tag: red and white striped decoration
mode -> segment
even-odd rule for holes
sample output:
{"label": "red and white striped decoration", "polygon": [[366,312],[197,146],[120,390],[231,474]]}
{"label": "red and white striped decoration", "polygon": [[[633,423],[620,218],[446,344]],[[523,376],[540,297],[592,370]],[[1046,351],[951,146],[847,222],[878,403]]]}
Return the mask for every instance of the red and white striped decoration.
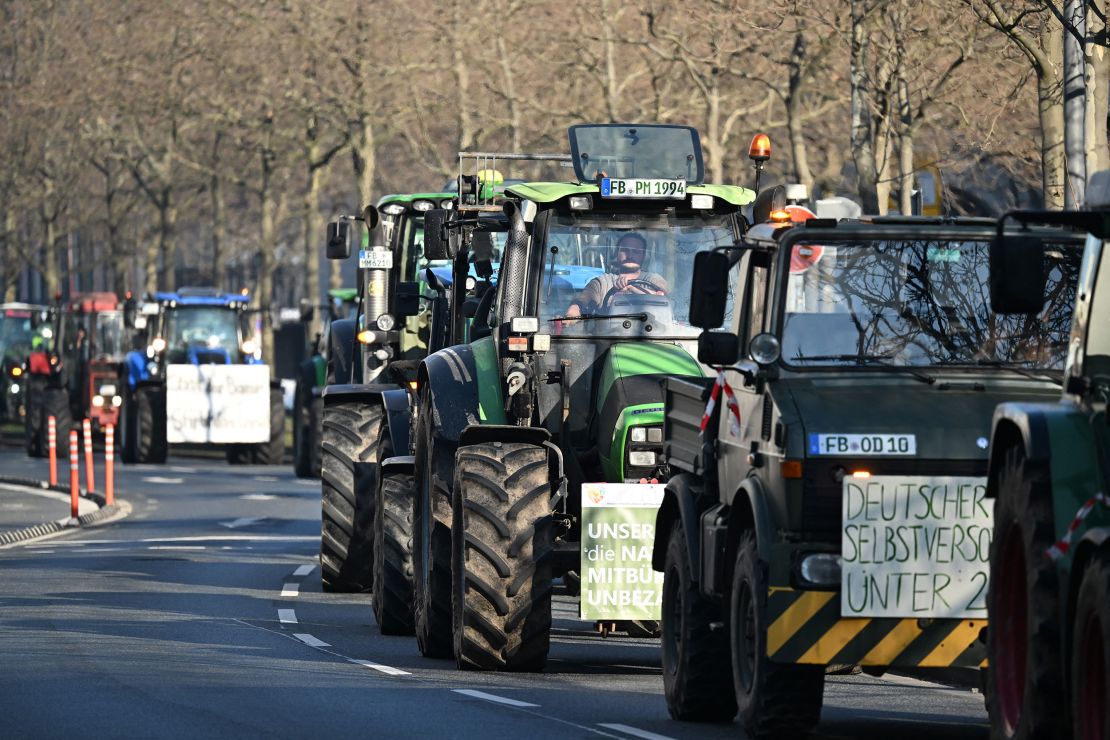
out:
{"label": "red and white striped decoration", "polygon": [[727,381],[724,371],[720,370],[715,381],[705,410],[700,425],[700,430],[704,432],[716,407],[722,388],[724,392],[729,416],[729,423],[730,433],[735,436],[740,436],[740,419],[739,408],[733,390]]}
{"label": "red and white striped decoration", "polygon": [[1087,517],[1097,504],[1110,505],[1110,501],[1104,493],[1099,492],[1089,499],[1080,507],[1064,535],[1053,545],[1044,552],[1050,560],[1056,561],[1065,555],[1070,548],[1072,537],[1083,521]]}

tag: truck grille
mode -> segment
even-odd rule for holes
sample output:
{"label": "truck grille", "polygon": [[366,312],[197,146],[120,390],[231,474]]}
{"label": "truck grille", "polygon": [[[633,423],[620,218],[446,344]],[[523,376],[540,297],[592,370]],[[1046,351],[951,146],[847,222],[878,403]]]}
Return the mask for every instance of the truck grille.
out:
{"label": "truck grille", "polygon": [[814,460],[810,458],[805,462],[804,485],[800,527],[803,531],[830,535],[830,542],[838,542],[841,528],[842,484],[837,482],[834,477],[835,468],[842,467],[847,471],[862,469],[869,470],[873,476],[913,475],[924,476],[986,476],[989,462],[985,459],[967,460],[886,459],[866,458],[843,458]]}

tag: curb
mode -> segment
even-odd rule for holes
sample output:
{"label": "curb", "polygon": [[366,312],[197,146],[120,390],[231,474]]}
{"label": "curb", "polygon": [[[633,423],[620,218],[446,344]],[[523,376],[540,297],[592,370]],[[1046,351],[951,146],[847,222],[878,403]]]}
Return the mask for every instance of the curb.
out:
{"label": "curb", "polygon": [[[112,506],[107,506],[104,497],[98,493],[83,492],[79,495],[98,504],[99,510],[80,516],[76,520],[65,518],[19,529],[0,532],[0,548],[26,542],[77,527],[88,527],[106,524],[123,518],[131,513],[131,505],[119,498]],[[0,476],[0,483],[25,487],[69,493],[68,487],[52,486],[40,480],[7,476]]]}

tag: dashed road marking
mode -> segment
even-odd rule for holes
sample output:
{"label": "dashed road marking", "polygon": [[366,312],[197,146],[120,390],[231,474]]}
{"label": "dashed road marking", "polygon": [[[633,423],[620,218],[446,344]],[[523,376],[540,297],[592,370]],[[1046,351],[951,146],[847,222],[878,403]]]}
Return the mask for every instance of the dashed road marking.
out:
{"label": "dashed road marking", "polygon": [[279,621],[283,624],[297,624],[298,622],[294,609],[277,609]]}
{"label": "dashed road marking", "polygon": [[611,730],[627,734],[645,740],[674,740],[673,738],[643,730],[628,725],[617,723],[599,723],[599,726]]}
{"label": "dashed road marking", "polygon": [[374,670],[378,671],[387,675],[399,676],[404,675],[412,675],[410,672],[365,660],[348,658],[349,662]]}
{"label": "dashed road marking", "polygon": [[305,643],[307,645],[313,647],[331,647],[329,644],[309,634],[301,633],[295,633],[293,636]]}
{"label": "dashed road marking", "polygon": [[268,501],[277,498],[276,496],[269,494],[248,494],[238,497],[243,500],[258,501]]}
{"label": "dashed road marking", "polygon": [[494,694],[490,694],[482,691],[470,689],[452,689],[453,692],[492,702],[516,707],[527,708],[539,707],[540,705],[499,696]]}
{"label": "dashed road marking", "polygon": [[284,583],[281,594],[282,597],[294,597],[298,596],[299,584],[295,583]]}
{"label": "dashed road marking", "polygon": [[147,483],[171,485],[179,484],[183,483],[184,479],[179,477],[150,476],[142,477],[142,481]]}
{"label": "dashed road marking", "polygon": [[278,482],[279,478],[278,477],[262,475],[253,476],[253,479],[258,482]]}
{"label": "dashed road marking", "polygon": [[299,566],[292,574],[295,577],[301,577],[309,575],[315,568],[315,564],[307,564]]}
{"label": "dashed road marking", "polygon": [[149,546],[147,550],[162,550],[185,551],[202,551],[207,548],[204,546],[193,546],[171,545],[164,546]]}

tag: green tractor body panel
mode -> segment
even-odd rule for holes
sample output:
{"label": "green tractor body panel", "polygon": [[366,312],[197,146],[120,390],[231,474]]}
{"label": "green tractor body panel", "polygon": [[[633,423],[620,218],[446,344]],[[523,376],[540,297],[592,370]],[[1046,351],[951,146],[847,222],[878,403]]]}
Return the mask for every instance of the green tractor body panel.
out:
{"label": "green tractor body panel", "polygon": [[479,406],[478,411],[480,422],[490,424],[507,424],[500,375],[500,369],[493,338],[486,337],[471,343],[477,376]]}
{"label": "green tractor body panel", "polygon": [[328,296],[344,303],[352,303],[357,299],[358,295],[357,289],[351,288],[328,289]]}
{"label": "green tractor body panel", "polygon": [[625,408],[621,413],[614,430],[608,456],[601,454],[601,461],[605,472],[606,482],[621,482],[625,476],[625,460],[630,441],[630,435],[633,427],[642,427],[655,426],[661,429],[664,418],[664,407],[662,402],[633,405]]}
{"label": "green tractor body panel", "polygon": [[633,376],[653,376],[661,379],[668,376],[699,376],[703,374],[701,367],[695,359],[681,347],[671,344],[635,343],[618,343],[611,347],[604,363],[600,369],[600,378],[597,389],[597,412],[600,413],[613,384],[623,379]]}
{"label": "green tractor body panel", "polygon": [[326,358],[320,354],[315,354],[310,359],[314,369],[315,385],[314,387],[321,388],[326,385],[327,363]]}

